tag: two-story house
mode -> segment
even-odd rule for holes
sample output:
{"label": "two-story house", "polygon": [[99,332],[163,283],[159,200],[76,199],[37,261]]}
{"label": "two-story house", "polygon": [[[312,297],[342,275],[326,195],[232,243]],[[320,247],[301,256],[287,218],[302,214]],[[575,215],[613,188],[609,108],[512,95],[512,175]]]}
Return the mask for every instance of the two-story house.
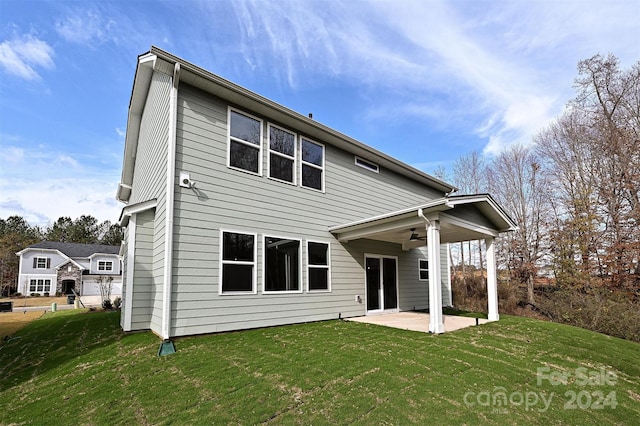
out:
{"label": "two-story house", "polygon": [[16,254],[20,257],[17,291],[25,295],[38,294],[43,295],[47,293],[52,296],[56,294],[66,295],[75,293],[79,295],[94,296],[100,296],[99,279],[110,279],[112,288],[111,295],[115,297],[122,295],[122,278],[120,250],[120,246],[55,242],[51,241],[43,241],[27,247]]}
{"label": "two-story house", "polygon": [[447,243],[483,239],[487,246],[489,319],[498,320],[494,238],[516,226],[489,195],[451,196],[456,188],[322,124],[159,49],[155,47],[139,57],[130,101],[121,181],[116,198],[126,204],[119,220],[126,230],[123,251],[123,304],[121,324],[125,331],[150,329],[162,338],[428,308],[430,312],[430,332],[443,333],[442,306],[451,304]]}

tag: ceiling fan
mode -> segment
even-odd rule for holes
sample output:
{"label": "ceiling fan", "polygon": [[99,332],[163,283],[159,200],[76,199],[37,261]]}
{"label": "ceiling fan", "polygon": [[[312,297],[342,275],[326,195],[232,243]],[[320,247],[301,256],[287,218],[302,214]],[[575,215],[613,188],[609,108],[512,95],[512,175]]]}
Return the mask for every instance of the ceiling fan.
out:
{"label": "ceiling fan", "polygon": [[419,236],[419,234],[415,233],[415,228],[411,228],[411,234],[409,240],[410,241],[426,241],[427,237],[426,236],[422,237]]}

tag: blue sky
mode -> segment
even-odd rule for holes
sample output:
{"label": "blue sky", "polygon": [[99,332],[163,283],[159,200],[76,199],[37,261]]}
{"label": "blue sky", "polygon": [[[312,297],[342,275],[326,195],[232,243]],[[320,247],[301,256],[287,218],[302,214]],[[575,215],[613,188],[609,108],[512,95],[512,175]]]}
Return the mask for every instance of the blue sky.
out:
{"label": "blue sky", "polygon": [[441,165],[449,169],[457,158],[474,150],[490,157],[513,143],[531,143],[532,137],[561,112],[572,95],[577,62],[599,53],[615,53],[625,69],[640,59],[640,0],[452,1],[192,1],[54,1],[0,0],[0,219],[17,213],[33,224],[45,225],[62,216],[94,215],[97,219],[116,221],[122,206],[114,198],[120,175],[128,106],[137,58],[153,44],[303,114],[313,112],[314,119],[430,173]]}

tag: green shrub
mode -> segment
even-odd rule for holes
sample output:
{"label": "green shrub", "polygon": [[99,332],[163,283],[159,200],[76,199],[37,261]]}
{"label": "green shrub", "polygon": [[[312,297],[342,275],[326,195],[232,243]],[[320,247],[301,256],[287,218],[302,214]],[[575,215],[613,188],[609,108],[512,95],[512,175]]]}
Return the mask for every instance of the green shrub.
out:
{"label": "green shrub", "polygon": [[17,292],[13,294],[13,297],[20,297],[22,296],[21,292]]}
{"label": "green shrub", "polygon": [[32,297],[40,297],[40,293],[34,292],[29,295]]}

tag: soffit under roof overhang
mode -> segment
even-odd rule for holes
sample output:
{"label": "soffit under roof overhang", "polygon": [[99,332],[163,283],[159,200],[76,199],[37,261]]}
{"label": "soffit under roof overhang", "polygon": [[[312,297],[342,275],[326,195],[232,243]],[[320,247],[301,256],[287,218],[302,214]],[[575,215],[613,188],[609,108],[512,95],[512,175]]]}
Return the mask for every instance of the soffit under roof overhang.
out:
{"label": "soffit under roof overhang", "polygon": [[391,170],[428,186],[445,195],[456,191],[456,187],[427,174],[400,161],[303,115],[293,111],[253,92],[194,65],[152,45],[150,52],[139,56],[130,104],[121,183],[118,189],[117,197],[120,201],[127,202],[130,195],[141,114],[148,91],[152,73],[158,59],[171,65],[179,62],[181,67],[180,82],[191,85],[221,98],[238,107],[243,108],[286,126],[290,126],[308,137],[337,147],[367,160],[377,163],[382,167]]}
{"label": "soffit under roof overhang", "polygon": [[420,216],[419,211],[429,220],[438,220],[440,225],[440,235],[441,243],[448,243],[496,237],[503,232],[508,232],[517,229],[516,225],[489,194],[477,194],[475,195],[445,197],[416,206],[340,225],[333,226],[328,229],[339,241],[346,242],[363,238],[400,244],[407,249],[426,245],[425,240],[409,241],[413,228],[420,237],[425,237],[427,222]]}

